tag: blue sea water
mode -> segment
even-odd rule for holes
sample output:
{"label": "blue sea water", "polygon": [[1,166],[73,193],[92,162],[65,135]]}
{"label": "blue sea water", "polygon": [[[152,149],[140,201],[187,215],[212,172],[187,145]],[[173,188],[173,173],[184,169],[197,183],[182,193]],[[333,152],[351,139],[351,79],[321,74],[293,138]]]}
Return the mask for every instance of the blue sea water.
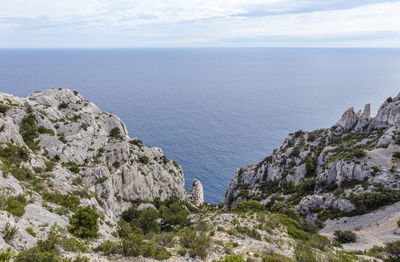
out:
{"label": "blue sea water", "polygon": [[131,137],[137,136],[147,145],[156,145],[163,149],[167,157],[175,160],[183,167],[188,190],[194,177],[200,179],[204,186],[206,200],[213,203],[222,202],[227,187],[237,168],[247,164],[257,163],[279,146],[286,134],[300,129],[310,130],[333,125],[348,107],[362,108],[365,103],[371,103],[373,113],[387,97],[396,95],[400,90],[400,49],[288,49],[266,48],[206,48],[199,49],[44,49],[0,50],[0,91],[25,96],[35,91],[53,88],[68,88],[79,91],[85,98],[95,103],[103,110],[117,114],[126,124]]}

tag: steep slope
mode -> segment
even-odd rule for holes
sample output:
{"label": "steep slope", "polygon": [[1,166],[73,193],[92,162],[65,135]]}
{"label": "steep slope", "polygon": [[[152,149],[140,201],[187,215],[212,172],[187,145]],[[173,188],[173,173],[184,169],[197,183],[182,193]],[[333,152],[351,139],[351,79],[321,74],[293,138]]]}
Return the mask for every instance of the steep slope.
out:
{"label": "steep slope", "polygon": [[353,108],[348,109],[337,123],[331,128],[315,130],[310,132],[298,131],[286,137],[281,147],[256,165],[251,165],[238,169],[234,178],[231,182],[225,196],[224,203],[226,210],[236,206],[238,202],[246,200],[257,200],[274,210],[279,211],[289,206],[293,206],[309,220],[319,224],[327,219],[342,216],[350,216],[363,214],[380,207],[400,201],[399,187],[400,177],[400,95],[394,98],[389,98],[381,106],[375,118],[370,118],[370,106],[366,105],[364,111],[355,112]]}
{"label": "steep slope", "polygon": [[[31,247],[51,229],[54,223],[63,228],[69,227],[69,217],[81,206],[93,206],[101,216],[100,235],[105,239],[112,239],[111,233],[115,231],[115,226],[121,212],[131,206],[131,201],[142,200],[151,201],[155,199],[163,200],[175,196],[184,200],[189,196],[184,188],[184,179],[182,168],[175,162],[167,159],[160,148],[143,146],[139,139],[129,137],[125,126],[118,117],[110,113],[103,112],[94,104],[84,100],[78,93],[65,89],[52,89],[20,98],[8,94],[0,93],[0,176],[0,232],[6,232],[0,235],[0,249],[12,246],[18,250]],[[19,229],[11,241],[7,238],[6,227]]]}

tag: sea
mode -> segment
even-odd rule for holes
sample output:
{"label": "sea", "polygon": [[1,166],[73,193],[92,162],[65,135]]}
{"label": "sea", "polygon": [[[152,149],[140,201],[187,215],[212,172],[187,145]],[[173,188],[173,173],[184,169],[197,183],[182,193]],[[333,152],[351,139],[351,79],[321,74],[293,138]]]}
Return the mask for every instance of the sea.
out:
{"label": "sea", "polygon": [[206,201],[212,203],[222,202],[227,188],[237,169],[245,165],[258,163],[280,145],[288,133],[300,130],[310,130],[333,126],[347,108],[354,106],[355,110],[362,109],[366,103],[371,103],[372,114],[376,114],[381,103],[390,96],[396,96],[400,91],[400,49],[292,48],[180,48],[144,49],[0,49],[0,92],[10,93],[19,96],[25,96],[35,91],[53,88],[68,88],[77,91],[105,111],[118,115],[125,123],[131,137],[138,137],[145,145],[161,147],[168,158],[176,161],[183,167],[187,189],[190,191],[193,179],[197,178],[202,182]]}

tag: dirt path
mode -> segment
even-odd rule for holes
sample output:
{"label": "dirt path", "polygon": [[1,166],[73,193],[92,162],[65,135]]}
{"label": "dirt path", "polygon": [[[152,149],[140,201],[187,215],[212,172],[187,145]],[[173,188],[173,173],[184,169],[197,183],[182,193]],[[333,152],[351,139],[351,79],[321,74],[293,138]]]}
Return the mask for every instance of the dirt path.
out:
{"label": "dirt path", "polygon": [[352,217],[348,217],[332,220],[328,220],[325,227],[320,232],[321,234],[333,239],[333,234],[335,230],[350,230],[357,234],[357,242],[343,245],[346,250],[367,250],[371,248],[375,245],[381,246],[386,242],[400,240],[400,235],[394,233],[398,227],[397,223],[400,219],[400,202],[394,204],[375,211],[364,215]]}

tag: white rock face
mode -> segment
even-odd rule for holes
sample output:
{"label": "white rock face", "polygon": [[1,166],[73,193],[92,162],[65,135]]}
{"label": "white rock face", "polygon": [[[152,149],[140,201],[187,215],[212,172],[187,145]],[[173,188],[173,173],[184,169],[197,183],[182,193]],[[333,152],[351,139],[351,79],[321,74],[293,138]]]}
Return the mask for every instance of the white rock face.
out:
{"label": "white rock face", "polygon": [[203,187],[200,181],[196,179],[194,179],[192,186],[192,193],[191,197],[193,202],[197,205],[202,205],[200,204],[204,203],[203,188]]}
{"label": "white rock face", "polygon": [[344,129],[349,129],[355,126],[358,120],[359,116],[354,112],[354,108],[352,107],[345,111],[340,120],[336,123],[336,126],[342,127]]}
{"label": "white rock face", "polygon": [[[372,193],[369,197],[373,198],[374,194],[382,195],[384,190],[399,195],[400,173],[400,161],[393,157],[393,152],[400,152],[400,94],[396,98],[385,101],[379,110],[375,118],[370,118],[370,104],[356,114],[353,108],[349,108],[332,128],[326,129],[321,129],[310,132],[299,131],[286,137],[281,147],[256,165],[251,165],[238,169],[226,192],[224,203],[225,209],[229,209],[235,206],[240,201],[255,199],[265,204],[277,197],[282,197],[291,201],[298,211],[310,220],[314,220],[324,209],[333,210],[345,214],[366,209],[365,204],[355,201],[355,196]],[[392,204],[383,201],[379,205]]]}
{"label": "white rock face", "polygon": [[[173,196],[185,199],[189,197],[184,187],[184,178],[182,168],[175,162],[166,158],[160,148],[143,146],[138,138],[130,138],[123,122],[116,116],[111,113],[103,112],[94,104],[85,100],[80,94],[67,89],[50,89],[21,98],[0,92],[0,107],[1,111],[0,126],[0,147],[5,150],[10,145],[15,145],[27,154],[27,159],[21,163],[39,183],[34,187],[29,179],[25,181],[16,179],[10,171],[5,157],[0,157],[0,164],[6,164],[7,168],[0,169],[0,197],[5,198],[12,195],[27,195],[30,190],[27,185],[34,189],[34,194],[29,199],[33,202],[27,206],[24,216],[16,221],[19,228],[20,241],[16,239],[12,246],[18,249],[32,246],[40,236],[34,237],[26,233],[25,228],[29,225],[35,230],[44,225],[46,233],[54,222],[64,228],[68,226],[68,214],[59,215],[42,205],[45,201],[39,193],[44,192],[63,194],[72,194],[79,197],[81,205],[94,205],[105,216],[104,220],[115,226],[119,214],[130,206],[130,201],[139,199],[151,201],[156,198],[163,200]],[[24,140],[21,126],[28,115],[33,119],[33,125],[36,129],[33,139],[38,146],[34,151]],[[104,223],[99,229],[105,238],[111,237],[111,232],[115,230]],[[0,228],[4,221],[13,221],[13,215],[1,221]],[[47,202],[47,206],[54,206],[53,211],[60,208],[56,205]],[[5,246],[0,236],[0,250]]]}

